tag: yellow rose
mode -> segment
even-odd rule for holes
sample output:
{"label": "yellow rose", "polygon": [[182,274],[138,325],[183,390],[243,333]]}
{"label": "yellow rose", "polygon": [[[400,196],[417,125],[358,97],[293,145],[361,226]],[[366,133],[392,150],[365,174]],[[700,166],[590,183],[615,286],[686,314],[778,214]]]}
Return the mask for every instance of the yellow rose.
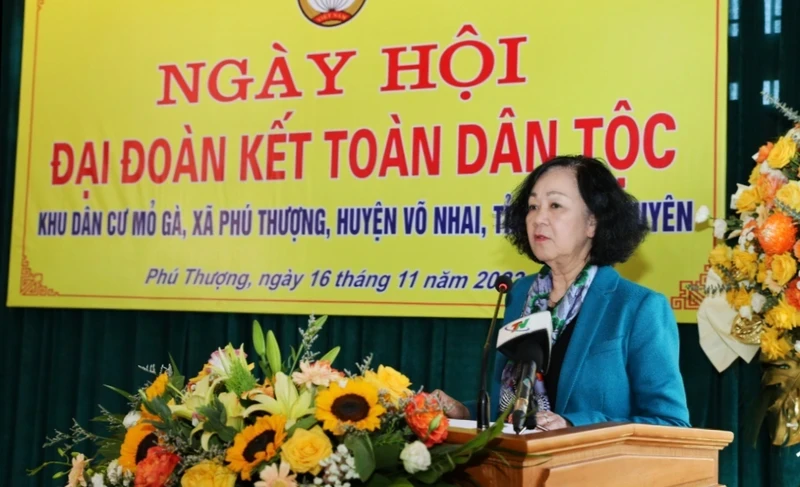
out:
{"label": "yellow rose", "polygon": [[790,253],[784,253],[774,257],[771,264],[772,276],[773,279],[778,285],[783,286],[793,278],[797,272],[797,263]]}
{"label": "yellow rose", "polygon": [[377,373],[372,371],[367,371],[364,375],[366,381],[372,384],[380,390],[384,390],[388,395],[387,400],[396,405],[402,397],[413,395],[409,388],[411,384],[410,380],[405,376],[391,367],[380,365],[378,368]]}
{"label": "yellow rose", "polygon": [[757,164],[752,170],[748,180],[749,184],[754,185],[757,183],[760,177],[760,168],[761,166]]}
{"label": "yellow rose", "polygon": [[736,202],[736,206],[739,213],[751,212],[755,211],[757,206],[761,203],[761,196],[757,187],[751,187],[748,189],[743,191]]}
{"label": "yellow rose", "polygon": [[797,314],[795,309],[782,298],[779,303],[779,304],[771,308],[765,315],[765,321],[770,325],[776,328],[788,330],[794,328],[797,323]]}
{"label": "yellow rose", "polygon": [[731,264],[731,248],[723,244],[718,244],[711,252],[709,258],[709,262],[713,265],[715,265],[726,268],[730,268]]}
{"label": "yellow rose", "polygon": [[800,182],[792,181],[786,184],[779,189],[776,194],[776,199],[781,203],[796,211],[800,211]]}
{"label": "yellow rose", "polygon": [[185,471],[181,479],[181,487],[234,487],[237,479],[237,475],[218,462],[210,461],[207,460],[197,464]]}
{"label": "yellow rose", "polygon": [[738,248],[733,250],[733,264],[747,279],[752,280],[755,276],[758,270],[757,263],[757,255]]}
{"label": "yellow rose", "polygon": [[299,473],[310,473],[317,476],[321,469],[320,462],[332,454],[332,444],[330,440],[319,425],[315,425],[311,430],[297,429],[291,438],[283,444],[281,451],[281,458],[291,466],[292,471]]}
{"label": "yellow rose", "polygon": [[769,166],[775,169],[781,169],[789,163],[795,155],[797,151],[797,146],[793,140],[789,137],[784,136],[780,138],[769,153],[767,160]]}

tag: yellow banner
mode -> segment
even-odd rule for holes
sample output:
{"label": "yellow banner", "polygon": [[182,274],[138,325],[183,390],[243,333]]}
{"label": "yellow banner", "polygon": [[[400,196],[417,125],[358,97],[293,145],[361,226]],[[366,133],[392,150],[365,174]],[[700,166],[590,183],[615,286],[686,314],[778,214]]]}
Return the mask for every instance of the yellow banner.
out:
{"label": "yellow banner", "polygon": [[26,3],[13,233],[8,304],[14,306],[461,317],[490,317],[497,297],[492,285],[500,273],[519,277],[539,269],[505,242],[498,217],[508,196],[528,172],[556,154],[581,152],[602,157],[640,204],[654,231],[632,260],[619,268],[624,275],[669,297],[679,321],[694,322],[699,299],[684,288],[698,279],[713,243],[710,232],[694,232],[694,213],[703,204],[720,216],[724,209],[727,1],[646,2],[632,0],[539,2],[481,1],[279,0],[87,2],[40,0]]}

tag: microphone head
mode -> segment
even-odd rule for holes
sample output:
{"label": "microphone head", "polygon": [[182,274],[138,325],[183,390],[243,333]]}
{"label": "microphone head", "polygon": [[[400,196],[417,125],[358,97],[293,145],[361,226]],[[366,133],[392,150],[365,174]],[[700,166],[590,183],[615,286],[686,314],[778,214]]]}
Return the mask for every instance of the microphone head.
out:
{"label": "microphone head", "polygon": [[552,325],[551,313],[547,311],[540,311],[511,322],[501,328],[499,332],[496,347],[498,351],[514,362],[525,362],[532,361],[536,363],[538,369],[545,371],[548,369],[551,349]]}
{"label": "microphone head", "polygon": [[509,292],[513,284],[511,277],[504,275],[500,275],[497,279],[495,283],[495,288],[499,293],[503,294]]}

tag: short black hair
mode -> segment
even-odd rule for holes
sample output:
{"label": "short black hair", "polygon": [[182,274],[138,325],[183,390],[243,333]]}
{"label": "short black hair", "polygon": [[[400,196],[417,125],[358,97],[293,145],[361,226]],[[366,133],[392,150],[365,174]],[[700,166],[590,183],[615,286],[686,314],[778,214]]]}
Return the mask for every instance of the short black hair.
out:
{"label": "short black hair", "polygon": [[504,213],[504,226],[506,230],[506,237],[517,249],[520,253],[541,264],[532,251],[527,234],[526,219],[529,209],[529,196],[536,182],[548,171],[559,167],[572,169],[575,173],[580,194],[587,207],[596,220],[596,229],[589,255],[589,264],[600,266],[610,266],[627,261],[649,233],[650,228],[646,220],[641,217],[637,199],[622,189],[616,178],[604,163],[598,159],[579,155],[564,155],[558,156],[539,166],[527,176],[515,191]]}

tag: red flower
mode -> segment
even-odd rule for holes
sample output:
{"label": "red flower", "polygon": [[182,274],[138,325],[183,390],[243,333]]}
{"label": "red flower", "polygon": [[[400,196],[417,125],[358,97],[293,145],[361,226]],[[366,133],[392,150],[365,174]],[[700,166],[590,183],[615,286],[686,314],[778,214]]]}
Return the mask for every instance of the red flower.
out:
{"label": "red flower", "polygon": [[176,467],[180,461],[180,457],[160,446],[149,448],[146,458],[138,464],[135,476],[135,487],[164,487]]}
{"label": "red flower", "polygon": [[800,284],[800,279],[796,278],[789,282],[785,290],[785,294],[787,302],[797,310],[800,310],[800,289],[797,288],[799,282]]}
{"label": "red flower", "polygon": [[412,398],[408,403],[405,409],[405,417],[408,424],[411,429],[425,444],[429,448],[436,444],[442,443],[447,437],[449,422],[443,412],[442,407],[439,402],[434,396],[424,393],[419,393]]}

